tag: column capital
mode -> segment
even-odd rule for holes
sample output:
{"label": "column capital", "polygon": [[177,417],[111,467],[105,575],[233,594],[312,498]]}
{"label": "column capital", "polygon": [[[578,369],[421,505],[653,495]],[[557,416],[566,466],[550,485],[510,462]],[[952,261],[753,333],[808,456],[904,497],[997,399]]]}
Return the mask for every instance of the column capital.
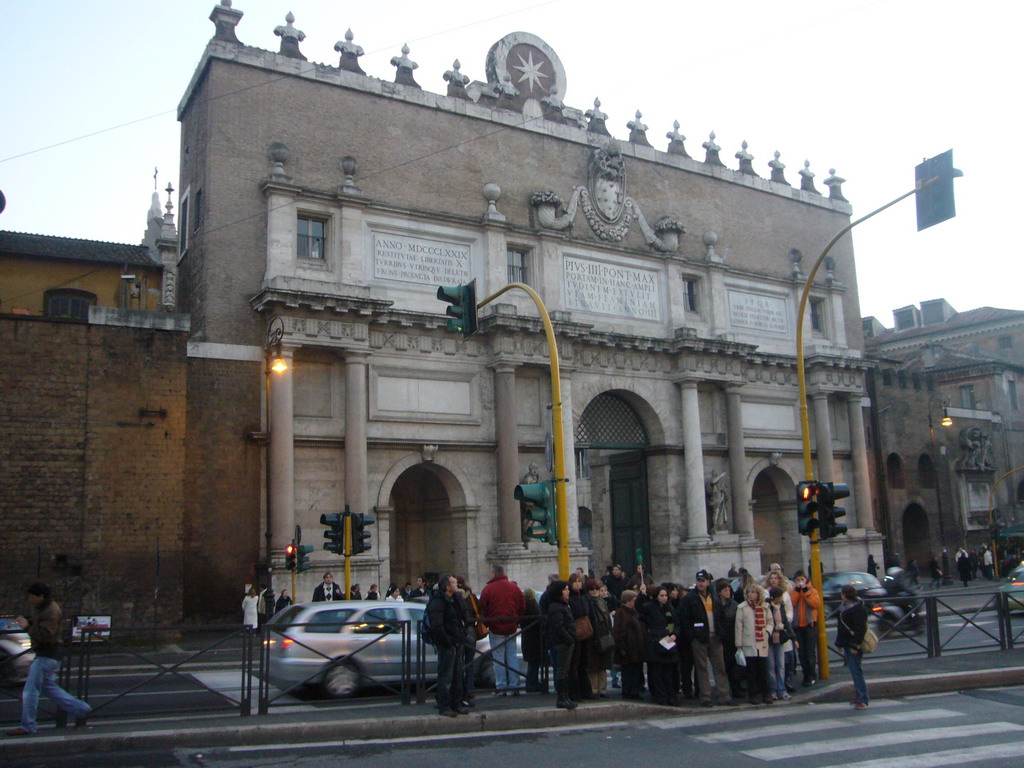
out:
{"label": "column capital", "polygon": [[810,397],[814,400],[826,400],[829,396],[830,392],[818,390],[810,393]]}
{"label": "column capital", "polygon": [[745,384],[744,382],[724,382],[720,385],[726,395],[734,394],[735,395],[739,395]]}
{"label": "column capital", "polygon": [[362,349],[342,349],[342,356],[345,362],[362,363],[366,363],[373,354],[373,351]]}
{"label": "column capital", "polygon": [[489,364],[489,367],[497,373],[514,373],[522,365],[518,362],[504,359],[499,359]]}
{"label": "column capital", "polygon": [[849,402],[853,402],[857,400],[862,400],[867,394],[863,392],[847,392],[843,393],[843,397]]}
{"label": "column capital", "polygon": [[673,383],[679,384],[684,389],[696,389],[701,380],[697,377],[689,374],[682,376],[673,379]]}

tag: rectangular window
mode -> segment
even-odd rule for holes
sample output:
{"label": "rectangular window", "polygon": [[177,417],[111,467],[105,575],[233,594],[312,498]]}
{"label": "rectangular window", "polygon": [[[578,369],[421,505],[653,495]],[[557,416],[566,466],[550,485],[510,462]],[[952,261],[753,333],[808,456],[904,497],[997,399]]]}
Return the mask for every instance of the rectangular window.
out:
{"label": "rectangular window", "polygon": [[825,334],[824,300],[820,299],[810,299],[809,303],[811,330],[821,334]]}
{"label": "rectangular window", "polygon": [[193,209],[192,214],[193,218],[192,227],[192,232],[197,232],[200,230],[202,223],[202,214],[203,190],[198,190],[195,195],[192,207]]}
{"label": "rectangular window", "polygon": [[1007,393],[1011,409],[1015,411],[1019,410],[1016,386],[1015,380],[1007,380]]}
{"label": "rectangular window", "polygon": [[188,224],[189,220],[189,198],[187,190],[181,199],[179,213],[179,254],[184,254],[187,250],[188,246],[189,230]]}
{"label": "rectangular window", "polygon": [[324,260],[326,249],[326,223],[322,220],[300,216],[297,220],[297,253],[299,258],[315,260]]}
{"label": "rectangular window", "polygon": [[975,398],[974,385],[963,385],[959,387],[960,401],[961,408],[974,409],[976,403]]}
{"label": "rectangular window", "polygon": [[698,280],[689,278],[683,278],[685,289],[685,312],[699,314],[698,289]]}
{"label": "rectangular window", "polygon": [[1012,349],[1013,345],[1013,340],[1012,336],[1000,336],[998,339],[998,343],[999,349],[1005,350]]}
{"label": "rectangular window", "polygon": [[906,330],[916,326],[913,307],[910,309],[901,310],[895,313],[896,329],[898,331]]}
{"label": "rectangular window", "polygon": [[506,251],[507,263],[507,278],[509,283],[519,283],[528,284],[527,253],[526,251],[515,249],[509,249]]}

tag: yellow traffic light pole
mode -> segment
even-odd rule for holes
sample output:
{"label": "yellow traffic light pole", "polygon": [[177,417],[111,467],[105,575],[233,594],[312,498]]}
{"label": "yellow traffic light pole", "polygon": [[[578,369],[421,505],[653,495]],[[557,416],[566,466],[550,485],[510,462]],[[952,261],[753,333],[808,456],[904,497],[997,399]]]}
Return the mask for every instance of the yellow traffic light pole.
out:
{"label": "yellow traffic light pole", "polygon": [[[995,489],[1000,485],[1002,481],[1012,474],[1024,470],[1024,466],[1018,466],[1005,473],[996,480],[990,488],[988,502],[990,531],[991,533],[995,523],[994,516],[994,505],[993,505]],[[994,536],[991,540],[992,548],[994,572],[994,577],[999,578],[999,562],[997,542]]]}
{"label": "yellow traffic light pole", "polygon": [[556,515],[558,530],[558,542],[557,549],[559,578],[565,580],[569,577],[569,558],[567,497],[564,446],[559,360],[556,341],[552,324],[545,306],[539,295],[528,285],[520,283],[511,283],[479,302],[477,308],[483,307],[514,287],[525,291],[532,299],[536,305],[544,325],[548,344],[550,369],[553,446],[555,467],[554,472]]}
{"label": "yellow traffic light pole", "polygon": [[352,545],[352,530],[351,515],[346,507],[346,512],[344,516],[344,587],[345,591],[343,599],[349,601],[351,593],[350,591],[351,585],[351,568],[350,564]]}
{"label": "yellow traffic light pole", "polygon": [[[796,352],[804,468],[804,479],[808,481],[814,480],[809,431],[803,336],[804,317],[814,279],[820,267],[829,252],[839,239],[854,227],[910,196],[915,195],[920,188],[934,182],[938,179],[929,179],[911,190],[841,229],[826,246],[810,270],[800,298],[796,330]],[[819,667],[819,677],[823,680],[829,679],[828,644],[823,610],[821,619],[817,623],[817,636]],[[811,581],[819,595],[823,595],[819,538],[817,528],[810,535],[811,557]]]}

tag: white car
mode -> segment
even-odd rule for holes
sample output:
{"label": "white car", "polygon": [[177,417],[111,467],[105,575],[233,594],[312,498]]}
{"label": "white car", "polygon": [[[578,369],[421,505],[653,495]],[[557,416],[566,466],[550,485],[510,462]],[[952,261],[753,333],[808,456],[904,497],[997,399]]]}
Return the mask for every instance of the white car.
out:
{"label": "white car", "polygon": [[[319,686],[327,695],[338,698],[352,696],[362,687],[379,683],[394,684],[401,681],[403,673],[403,647],[402,622],[408,622],[408,671],[411,681],[415,681],[417,648],[420,627],[426,605],[420,602],[362,601],[328,601],[287,606],[269,621],[272,626],[269,642],[270,682],[283,690],[298,686]],[[478,663],[477,684],[482,687],[493,684],[493,667],[489,657]],[[436,652],[430,644],[424,644],[426,679],[436,678]],[[485,637],[477,643],[477,653],[486,653],[491,648]]]}
{"label": "white car", "polygon": [[35,658],[35,654],[31,650],[31,642],[29,637],[19,625],[13,617],[0,617],[0,683],[22,683],[26,680],[30,666]]}

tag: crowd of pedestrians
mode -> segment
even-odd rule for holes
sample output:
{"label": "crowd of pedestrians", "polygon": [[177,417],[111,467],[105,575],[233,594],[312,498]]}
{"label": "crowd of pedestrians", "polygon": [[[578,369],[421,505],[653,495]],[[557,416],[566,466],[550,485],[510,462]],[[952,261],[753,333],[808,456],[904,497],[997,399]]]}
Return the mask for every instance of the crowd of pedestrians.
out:
{"label": "crowd of pedestrians", "polygon": [[[600,580],[578,568],[566,581],[552,575],[540,599],[532,590],[524,591],[497,566],[478,599],[463,578],[442,574],[427,606],[426,631],[438,654],[437,707],[444,717],[467,713],[473,705],[473,664],[478,640],[489,637],[497,696],[544,691],[539,672],[545,664],[551,667],[557,708],[573,709],[583,700],[609,697],[608,687],[620,689],[622,700],[643,700],[645,691],[654,704],[676,706],[691,698],[706,707],[737,704],[742,700],[765,705],[790,699],[797,689],[797,669],[802,673],[801,688],[816,684],[817,627],[822,618],[822,599],[803,572],[795,573],[791,582],[776,563],[760,582],[744,571],[716,580],[705,568],[696,572],[692,587],[656,582],[641,566],[630,578],[616,565]],[[854,707],[863,709],[870,703],[861,665],[861,645],[867,629],[867,611],[852,587],[844,588],[836,639],[855,684]],[[520,632],[524,671],[520,668],[515,639]]]}

